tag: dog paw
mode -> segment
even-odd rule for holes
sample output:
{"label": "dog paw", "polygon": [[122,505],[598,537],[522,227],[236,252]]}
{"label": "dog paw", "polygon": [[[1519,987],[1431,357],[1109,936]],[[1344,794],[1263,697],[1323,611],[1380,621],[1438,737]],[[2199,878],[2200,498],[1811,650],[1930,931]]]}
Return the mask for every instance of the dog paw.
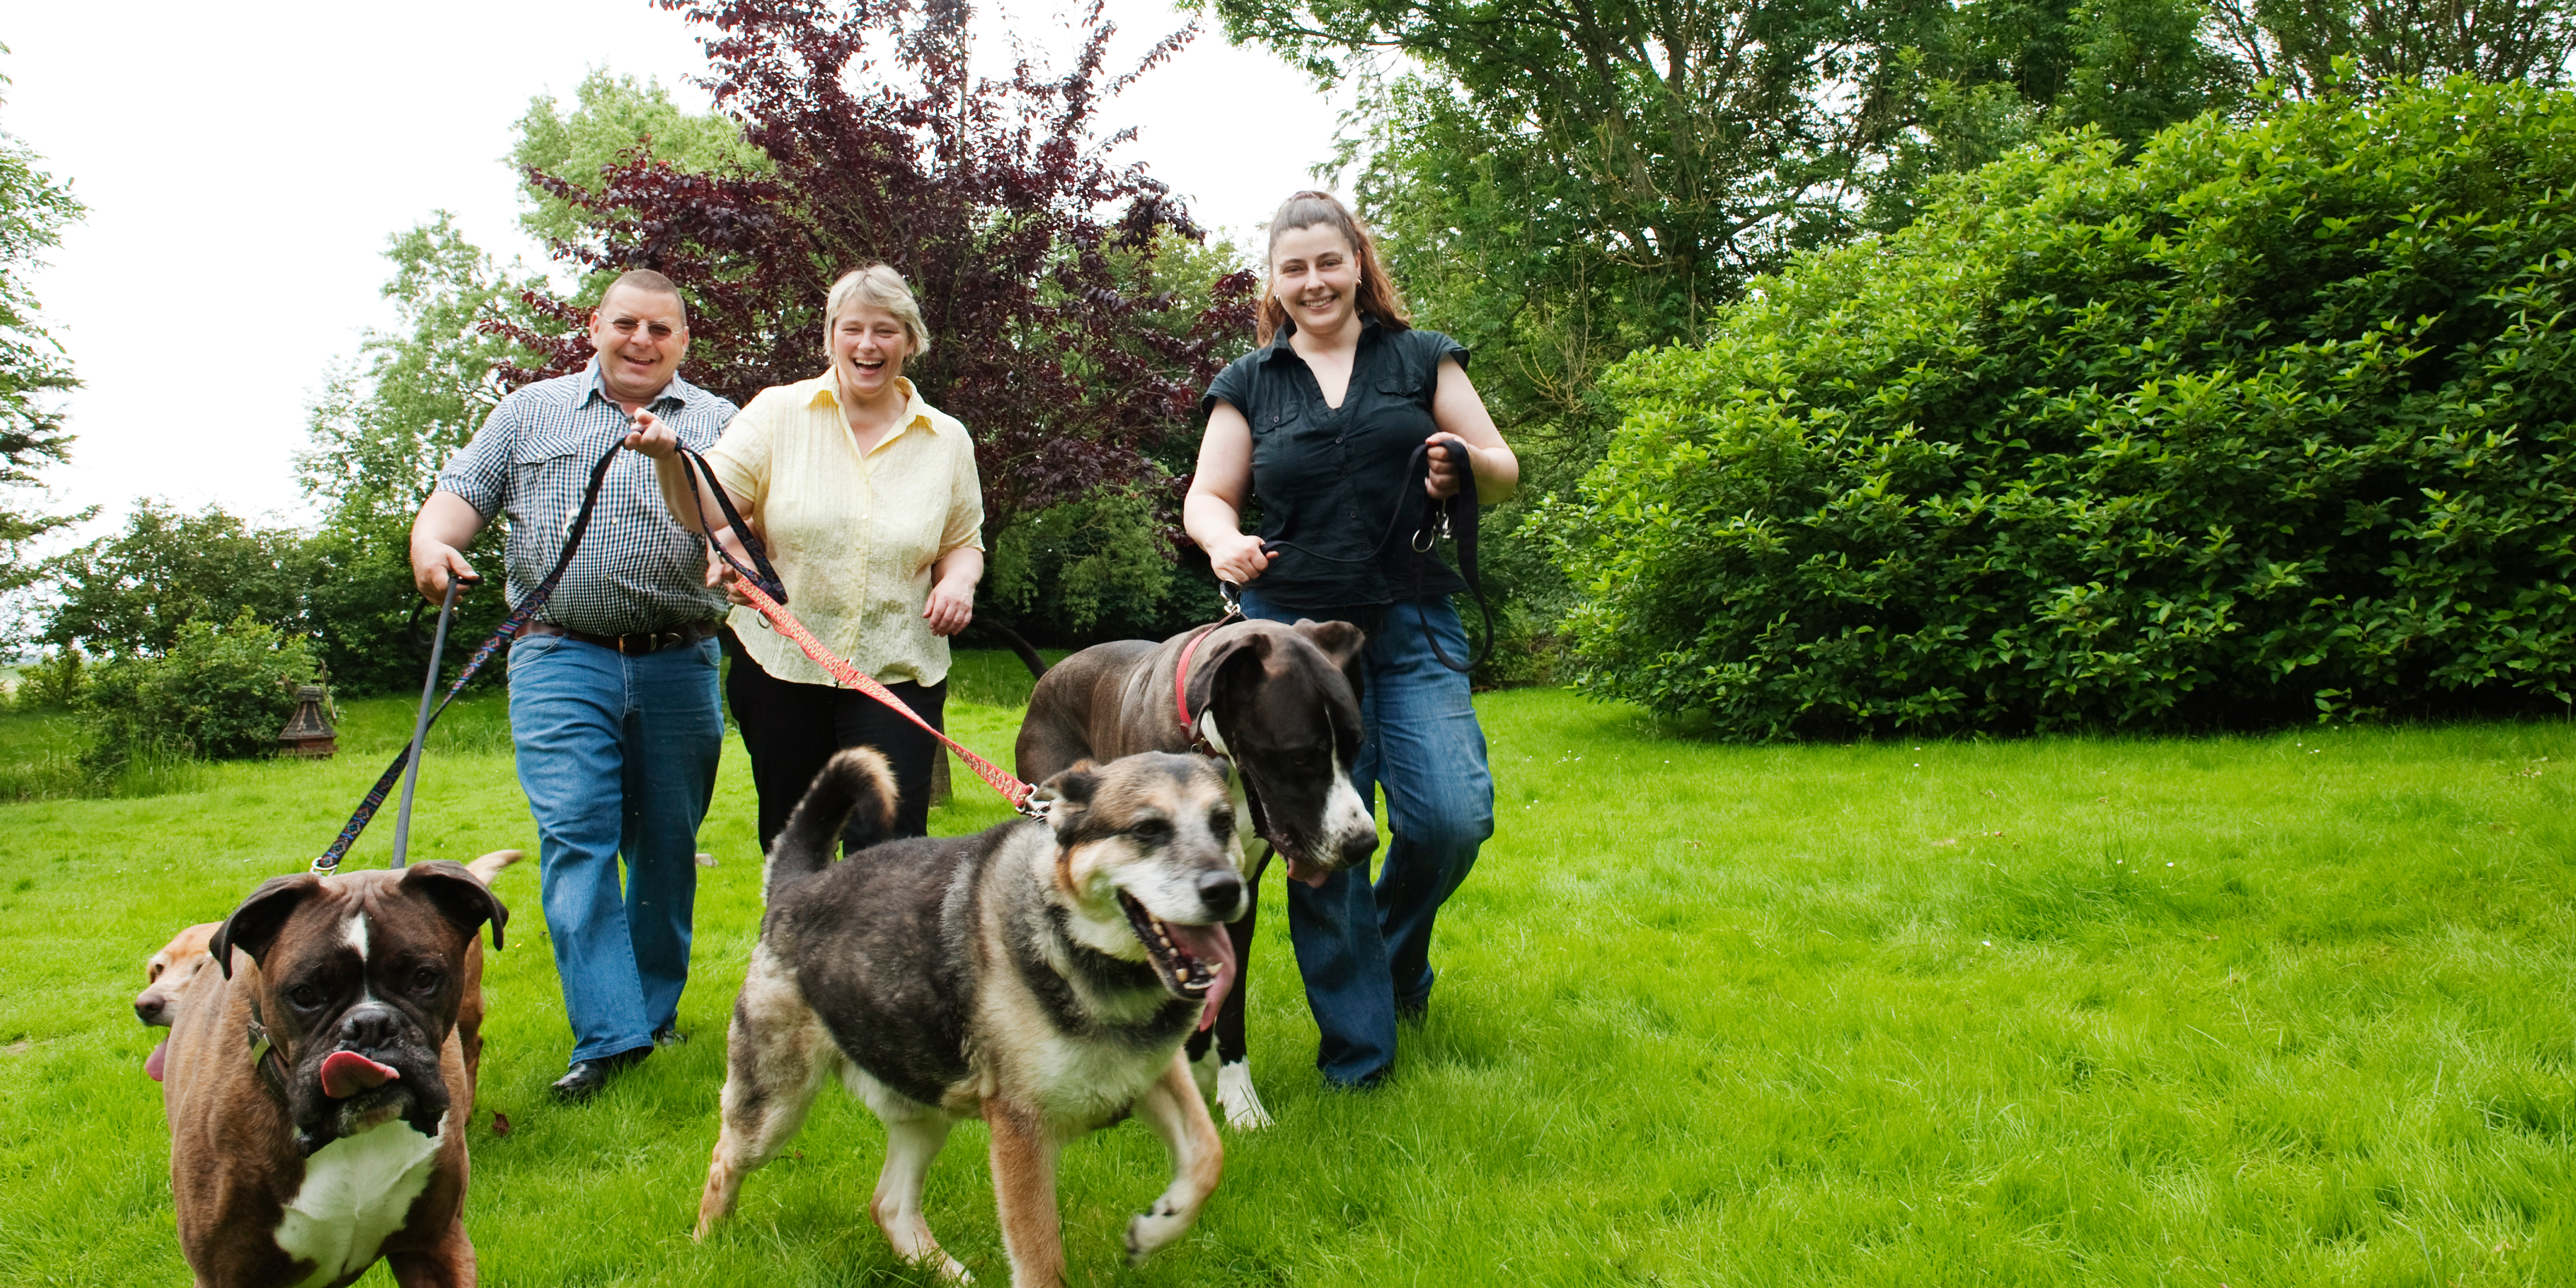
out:
{"label": "dog paw", "polygon": [[1226,1124],[1234,1130],[1259,1130],[1273,1125],[1274,1120],[1263,1105],[1252,1082],[1246,1061],[1225,1063],[1217,1072],[1214,1099],[1223,1110]]}
{"label": "dog paw", "polygon": [[1168,1200],[1157,1201],[1154,1210],[1134,1217],[1128,1225],[1125,1237],[1129,1267],[1138,1266],[1156,1251],[1177,1239],[1186,1231],[1190,1223],[1188,1218],[1178,1212]]}

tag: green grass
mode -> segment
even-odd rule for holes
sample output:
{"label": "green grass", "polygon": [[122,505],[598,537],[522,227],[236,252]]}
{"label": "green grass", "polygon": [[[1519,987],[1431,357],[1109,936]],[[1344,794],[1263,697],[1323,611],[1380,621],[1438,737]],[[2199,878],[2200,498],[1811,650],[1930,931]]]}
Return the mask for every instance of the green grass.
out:
{"label": "green grass", "polygon": [[[2103,740],[1745,749],[1667,738],[1633,712],[1527,689],[1480,697],[1499,784],[1500,831],[1442,921],[1434,1009],[1380,1093],[1335,1095],[1318,1082],[1283,916],[1266,918],[1250,995],[1255,1066],[1278,1127],[1228,1138],[1227,1178],[1193,1235],[1136,1273],[1119,1265],[1122,1222],[1162,1186],[1160,1146],[1132,1122],[1067,1150],[1061,1198],[1075,1283],[2554,1284],[2576,1282],[2576,735],[2561,724],[2494,724],[2196,740]],[[169,1211],[166,1126],[140,1065],[154,1038],[126,1010],[145,956],[180,924],[220,917],[255,881],[305,864],[407,730],[407,703],[353,703],[337,761],[213,766],[189,794],[0,805],[0,1283],[184,1283]],[[468,1220],[491,1284],[926,1284],[893,1261],[864,1213],[882,1134],[863,1107],[827,1093],[791,1157],[750,1178],[737,1224],[701,1247],[686,1238],[716,1125],[723,1023],[758,917],[751,792],[735,745],[708,824],[688,1046],[659,1054],[592,1106],[559,1110],[542,1097],[568,1046],[529,867],[499,882],[519,919],[487,976],[493,1005]],[[416,852],[457,858],[535,839],[510,772],[502,711],[489,698],[451,712],[421,791]],[[979,1126],[966,1126],[930,1177],[932,1227],[988,1283],[1006,1282]],[[975,658],[951,717],[973,746],[1005,757],[1017,718],[1007,659]],[[965,831],[1003,816],[993,795],[965,774],[933,830]],[[382,864],[388,821],[351,860]]]}

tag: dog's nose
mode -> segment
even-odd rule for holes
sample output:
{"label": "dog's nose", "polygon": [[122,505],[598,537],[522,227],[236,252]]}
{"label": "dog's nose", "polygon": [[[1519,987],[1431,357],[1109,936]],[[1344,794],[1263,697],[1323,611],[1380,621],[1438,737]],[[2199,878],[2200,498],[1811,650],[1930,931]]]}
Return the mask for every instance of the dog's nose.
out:
{"label": "dog's nose", "polygon": [[1342,841],[1339,847],[1343,867],[1357,867],[1364,864],[1377,847],[1377,837],[1373,828],[1367,832],[1351,836]]}
{"label": "dog's nose", "polygon": [[1234,871],[1216,869],[1203,872],[1198,881],[1198,891],[1204,907],[1221,918],[1232,917],[1240,909],[1244,888],[1241,878]]}
{"label": "dog's nose", "polygon": [[394,1044],[399,1034],[401,1018],[398,1012],[383,1004],[370,1002],[354,1007],[344,1016],[337,1033],[343,1047],[351,1049],[383,1048]]}
{"label": "dog's nose", "polygon": [[162,1017],[165,1007],[164,999],[157,996],[146,995],[138,997],[134,1003],[134,1009],[141,1021],[147,1025],[156,1025],[162,1023]]}

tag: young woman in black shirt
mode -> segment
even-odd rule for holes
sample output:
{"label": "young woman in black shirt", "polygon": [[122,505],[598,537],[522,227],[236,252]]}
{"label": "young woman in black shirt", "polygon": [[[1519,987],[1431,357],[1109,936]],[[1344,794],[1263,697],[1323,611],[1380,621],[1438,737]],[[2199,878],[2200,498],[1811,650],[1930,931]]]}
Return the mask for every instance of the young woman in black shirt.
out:
{"label": "young woman in black shirt", "polygon": [[[1487,505],[1511,496],[1520,470],[1467,376],[1468,351],[1443,334],[1413,329],[1365,227],[1332,195],[1308,190],[1288,198],[1269,223],[1269,286],[1259,312],[1258,347],[1222,371],[1202,400],[1209,418],[1184,516],[1187,533],[1208,552],[1218,576],[1243,587],[1243,611],[1252,618],[1350,620],[1366,628],[1363,745],[1351,778],[1365,799],[1384,786],[1392,838],[1373,888],[1363,871],[1337,873],[1315,889],[1289,882],[1291,934],[1322,1039],[1317,1065],[1332,1083],[1365,1087],[1384,1076],[1394,1057],[1397,1016],[1425,1010],[1434,978],[1427,955],[1437,910],[1464,878],[1493,827],[1491,778],[1466,676],[1443,663],[1469,657],[1465,632],[1447,594],[1465,586],[1442,562],[1398,539],[1381,549],[1415,448],[1445,434],[1467,444],[1463,460],[1446,446],[1431,449],[1428,494],[1445,499],[1467,486]],[[1246,497],[1261,502],[1260,532],[1240,531]]]}

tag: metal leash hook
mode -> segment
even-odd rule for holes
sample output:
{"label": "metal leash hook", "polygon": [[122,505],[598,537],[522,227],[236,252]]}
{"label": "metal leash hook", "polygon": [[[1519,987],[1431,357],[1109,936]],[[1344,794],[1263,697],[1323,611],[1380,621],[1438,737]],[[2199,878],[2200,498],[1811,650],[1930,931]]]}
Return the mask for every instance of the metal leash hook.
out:
{"label": "metal leash hook", "polygon": [[445,640],[450,627],[454,608],[462,588],[480,583],[480,577],[472,574],[451,574],[433,640],[423,694],[408,752],[408,759],[398,811],[389,868],[401,870],[406,864],[408,834],[426,731],[432,718]]}

